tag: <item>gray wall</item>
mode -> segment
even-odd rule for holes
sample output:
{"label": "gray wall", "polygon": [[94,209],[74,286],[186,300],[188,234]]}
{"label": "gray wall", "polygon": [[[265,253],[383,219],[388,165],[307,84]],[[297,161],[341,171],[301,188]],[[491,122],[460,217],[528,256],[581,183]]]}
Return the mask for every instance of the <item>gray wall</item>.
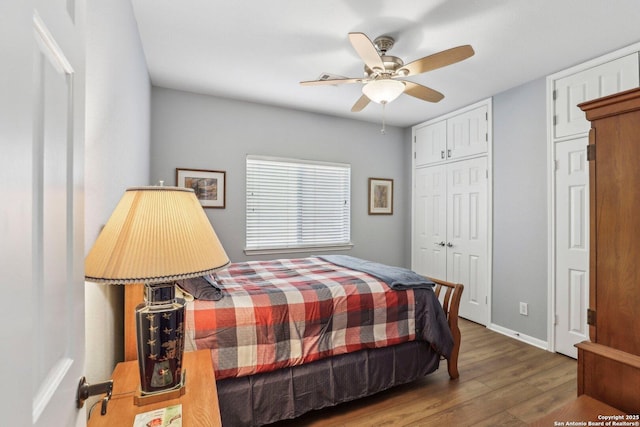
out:
{"label": "gray wall", "polygon": [[[410,267],[411,197],[411,129],[388,128],[386,136],[379,133],[380,125],[263,105],[153,87],[151,107],[151,182],[162,180],[171,185],[175,184],[175,168],[225,170],[227,174],[227,209],[207,209],[207,213],[231,259],[235,261],[270,257],[244,255],[245,157],[248,153],[350,163],[352,167],[352,239],[355,245],[350,255],[406,267]],[[535,338],[547,340],[547,200],[545,79],[540,79],[494,96],[493,104],[493,244],[492,323]],[[367,177],[394,178],[394,216],[367,216]],[[518,315],[520,301],[529,303],[529,316]],[[278,254],[269,258],[308,255],[304,254]]]}
{"label": "gray wall", "polygon": [[[546,341],[547,337],[547,196],[546,84],[544,79],[539,79],[494,96],[493,103],[493,257],[492,323]],[[525,317],[519,314],[519,302],[527,302],[529,315]]]}
{"label": "gray wall", "polygon": [[[175,168],[226,170],[226,209],[205,209],[223,245],[232,261],[270,258],[265,255],[247,257],[243,252],[245,241],[245,158],[247,154],[265,155],[348,163],[352,165],[352,215],[351,220],[353,249],[345,253],[360,257],[405,267],[410,265],[407,223],[410,213],[410,144],[403,129],[388,126],[385,136],[380,133],[381,125],[264,105],[153,87],[151,109],[151,181],[164,180],[167,185],[175,185]],[[390,178],[394,180],[394,214],[390,216],[371,216],[367,214],[367,189],[369,177]],[[301,256],[308,254],[274,254],[271,258]]]}
{"label": "gray wall", "polygon": [[[146,65],[130,0],[116,0],[107,2],[87,2],[86,106],[85,171],[85,252],[89,251],[101,229],[108,219],[127,187],[147,185],[149,177],[150,83]],[[122,287],[91,283],[85,285],[86,360],[85,373],[90,382],[110,377],[116,362],[121,361],[123,356],[122,305]]]}

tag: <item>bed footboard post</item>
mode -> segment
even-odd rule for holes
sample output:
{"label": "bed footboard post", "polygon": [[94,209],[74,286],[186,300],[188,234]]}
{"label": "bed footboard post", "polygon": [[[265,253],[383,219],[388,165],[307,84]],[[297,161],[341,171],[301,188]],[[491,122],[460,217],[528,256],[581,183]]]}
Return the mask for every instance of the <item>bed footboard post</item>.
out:
{"label": "bed footboard post", "polygon": [[464,287],[462,284],[456,284],[436,279],[428,278],[436,283],[435,292],[439,298],[443,287],[446,288],[445,294],[442,300],[443,309],[447,317],[448,324],[453,337],[454,343],[450,357],[447,359],[448,371],[451,379],[456,379],[459,377],[458,364],[458,359],[461,341],[461,335],[458,323],[458,315],[461,297]]}
{"label": "bed footboard post", "polygon": [[451,379],[456,379],[459,377],[458,366],[458,359],[461,342],[461,335],[458,323],[458,314],[461,296],[464,288],[463,284],[456,284],[453,293],[451,304],[449,308],[448,321],[454,340],[454,345],[448,363],[448,371]]}

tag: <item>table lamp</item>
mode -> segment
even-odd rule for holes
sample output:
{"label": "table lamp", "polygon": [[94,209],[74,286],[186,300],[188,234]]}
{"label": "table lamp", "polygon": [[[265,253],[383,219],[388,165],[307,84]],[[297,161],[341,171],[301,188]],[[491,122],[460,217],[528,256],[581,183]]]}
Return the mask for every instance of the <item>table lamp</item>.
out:
{"label": "table lamp", "polygon": [[184,388],[182,358],[184,347],[184,300],[175,296],[175,281],[207,275],[229,264],[229,259],[193,190],[176,187],[153,186],[127,189],[85,260],[85,277],[87,281],[110,284],[130,284],[145,283],[145,301],[135,308],[138,361],[140,373],[141,396],[155,396]]}

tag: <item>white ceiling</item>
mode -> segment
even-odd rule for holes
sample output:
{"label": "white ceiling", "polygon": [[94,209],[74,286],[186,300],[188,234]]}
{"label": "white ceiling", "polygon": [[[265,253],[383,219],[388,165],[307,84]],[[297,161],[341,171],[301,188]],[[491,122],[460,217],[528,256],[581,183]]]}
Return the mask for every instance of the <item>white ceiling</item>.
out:
{"label": "white ceiling", "polygon": [[444,93],[445,98],[436,105],[404,95],[386,106],[386,124],[407,127],[533,80],[640,41],[640,0],[257,0],[132,0],[152,83],[158,86],[375,122],[381,122],[382,106],[372,102],[360,113],[350,113],[351,107],[361,95],[361,84],[330,86],[301,87],[299,81],[317,79],[323,72],[350,77],[362,77],[363,65],[348,40],[348,32],[363,32],[373,39],[381,35],[391,35],[397,42],[389,53],[408,62],[458,45],[471,44],[477,54],[465,61],[409,78]]}

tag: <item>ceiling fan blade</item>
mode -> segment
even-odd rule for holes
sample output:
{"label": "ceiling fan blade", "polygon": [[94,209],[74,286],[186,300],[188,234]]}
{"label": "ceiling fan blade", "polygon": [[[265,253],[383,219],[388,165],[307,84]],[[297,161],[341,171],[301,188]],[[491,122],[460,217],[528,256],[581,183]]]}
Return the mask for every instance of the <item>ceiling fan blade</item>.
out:
{"label": "ceiling fan blade", "polygon": [[405,88],[404,93],[419,99],[426,101],[435,103],[438,102],[444,98],[443,94],[437,91],[427,87],[410,81],[404,80],[399,80],[405,83]]}
{"label": "ceiling fan blade", "polygon": [[401,70],[407,70],[408,72],[407,76],[415,75],[453,64],[473,56],[475,52],[470,45],[464,45],[456,47],[431,55],[422,58],[411,62],[405,65],[399,70],[399,74],[402,75]]}
{"label": "ceiling fan blade", "polygon": [[351,109],[351,112],[359,112],[363,110],[369,103],[370,101],[368,97],[364,95],[362,95],[356,102]]}
{"label": "ceiling fan blade", "polygon": [[349,34],[349,39],[353,47],[366,65],[372,70],[377,71],[383,71],[385,68],[384,64],[374,44],[364,33],[354,32]]}
{"label": "ceiling fan blade", "polygon": [[343,79],[327,79],[307,81],[301,81],[300,84],[304,86],[330,85],[333,85],[349,83],[355,83],[362,82],[363,79],[359,78],[345,78]]}

